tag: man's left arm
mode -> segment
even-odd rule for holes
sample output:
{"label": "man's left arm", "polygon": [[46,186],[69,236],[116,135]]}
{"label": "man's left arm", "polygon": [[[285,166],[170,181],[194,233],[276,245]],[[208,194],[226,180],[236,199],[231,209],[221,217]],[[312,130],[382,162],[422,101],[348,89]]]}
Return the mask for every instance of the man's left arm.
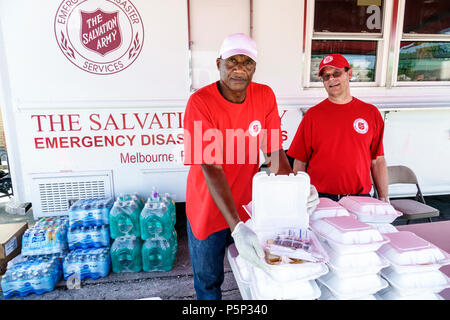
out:
{"label": "man's left arm", "polygon": [[386,161],[384,156],[378,156],[377,158],[371,161],[371,172],[374,183],[378,193],[378,198],[383,201],[389,202],[388,191],[388,177]]}

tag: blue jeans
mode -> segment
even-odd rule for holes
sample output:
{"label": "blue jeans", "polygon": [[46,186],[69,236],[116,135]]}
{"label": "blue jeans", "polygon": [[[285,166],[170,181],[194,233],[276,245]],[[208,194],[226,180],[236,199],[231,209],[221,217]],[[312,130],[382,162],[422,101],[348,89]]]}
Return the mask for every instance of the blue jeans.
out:
{"label": "blue jeans", "polygon": [[194,286],[198,300],[222,300],[221,286],[224,280],[224,263],[225,250],[233,241],[230,229],[228,228],[214,233],[204,240],[197,239],[192,232],[188,218],[187,221],[187,226],[188,244],[191,263],[193,271]]}

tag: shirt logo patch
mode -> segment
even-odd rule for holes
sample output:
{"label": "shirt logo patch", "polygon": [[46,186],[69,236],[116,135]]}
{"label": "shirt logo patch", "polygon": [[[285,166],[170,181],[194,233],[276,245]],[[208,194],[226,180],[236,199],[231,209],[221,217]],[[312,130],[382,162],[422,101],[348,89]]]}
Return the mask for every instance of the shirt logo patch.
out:
{"label": "shirt logo patch", "polygon": [[248,130],[251,136],[255,137],[256,136],[261,132],[262,126],[260,122],[261,121],[256,120],[252,122],[251,122],[249,126]]}
{"label": "shirt logo patch", "polygon": [[359,118],[355,120],[353,124],[353,129],[354,127],[355,131],[361,134],[364,134],[368,132],[369,126],[367,122],[363,119],[361,118]]}

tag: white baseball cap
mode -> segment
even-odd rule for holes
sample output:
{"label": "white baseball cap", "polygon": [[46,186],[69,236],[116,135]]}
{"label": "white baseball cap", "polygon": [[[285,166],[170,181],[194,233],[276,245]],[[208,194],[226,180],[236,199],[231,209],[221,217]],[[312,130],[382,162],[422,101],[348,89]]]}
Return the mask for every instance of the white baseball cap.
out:
{"label": "white baseball cap", "polygon": [[231,56],[240,54],[245,55],[257,62],[257,53],[256,42],[250,37],[243,33],[234,33],[236,34],[231,34],[226,37],[223,41],[219,53],[219,58],[226,59]]}

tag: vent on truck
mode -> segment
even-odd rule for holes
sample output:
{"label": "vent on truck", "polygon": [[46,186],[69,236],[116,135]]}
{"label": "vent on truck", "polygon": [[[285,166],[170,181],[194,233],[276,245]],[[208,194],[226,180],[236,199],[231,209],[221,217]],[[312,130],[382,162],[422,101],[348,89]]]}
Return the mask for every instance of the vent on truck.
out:
{"label": "vent on truck", "polygon": [[67,214],[70,204],[80,199],[113,197],[112,186],[112,176],[110,172],[103,174],[74,173],[65,173],[46,175],[41,174],[33,176],[33,187],[34,189],[32,202],[34,215],[35,217],[61,215]]}

